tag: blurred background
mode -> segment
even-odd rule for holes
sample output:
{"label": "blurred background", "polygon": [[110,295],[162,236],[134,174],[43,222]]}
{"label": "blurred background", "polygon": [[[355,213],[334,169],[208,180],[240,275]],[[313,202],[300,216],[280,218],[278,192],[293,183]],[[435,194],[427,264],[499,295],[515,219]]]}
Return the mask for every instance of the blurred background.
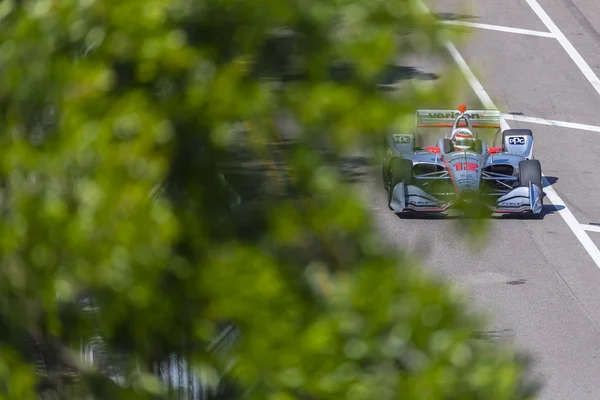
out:
{"label": "blurred background", "polygon": [[[389,243],[380,232],[379,218],[396,219],[387,206],[381,177],[383,142],[390,129],[412,130],[416,108],[454,108],[460,103],[481,107],[449,60],[444,40],[469,40],[464,30],[439,23],[440,16],[427,13],[414,0],[253,0],[122,0],[114,3],[91,0],[5,0],[0,3],[1,218],[0,223],[0,397],[8,399],[398,399],[526,399],[536,391],[525,379],[526,361],[511,348],[482,339],[486,321],[471,311],[468,296],[429,273],[420,256],[426,249],[419,242]],[[485,237],[486,220],[456,221],[460,234],[472,239]]]}

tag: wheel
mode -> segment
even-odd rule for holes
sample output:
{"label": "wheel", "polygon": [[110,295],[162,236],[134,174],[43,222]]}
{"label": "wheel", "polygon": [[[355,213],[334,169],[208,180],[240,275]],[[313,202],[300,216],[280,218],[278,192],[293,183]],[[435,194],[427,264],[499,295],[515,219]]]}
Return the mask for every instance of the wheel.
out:
{"label": "wheel", "polygon": [[412,170],[413,166],[412,161],[404,159],[394,159],[390,162],[390,166],[388,174],[389,178],[387,192],[388,190],[388,207],[391,209],[389,206],[392,198],[394,188],[398,183],[403,182],[407,185],[411,184],[413,176]]}
{"label": "wheel", "polygon": [[390,191],[399,183],[404,182],[406,186],[412,184],[413,172],[413,166],[412,161],[404,159],[394,159],[391,163],[391,178],[390,182],[391,184]]}
{"label": "wheel", "polygon": [[[530,182],[536,185],[540,188],[541,192],[541,203],[543,206],[544,200],[544,196],[542,183],[542,179],[541,164],[539,160],[524,160],[519,163],[519,185],[522,187],[528,187]],[[539,214],[534,217],[537,218],[543,218],[541,214]]]}
{"label": "wheel", "polygon": [[519,185],[522,187],[528,187],[530,182],[536,185],[541,189],[543,189],[542,183],[542,179],[541,164],[539,160],[524,160],[519,163]]}

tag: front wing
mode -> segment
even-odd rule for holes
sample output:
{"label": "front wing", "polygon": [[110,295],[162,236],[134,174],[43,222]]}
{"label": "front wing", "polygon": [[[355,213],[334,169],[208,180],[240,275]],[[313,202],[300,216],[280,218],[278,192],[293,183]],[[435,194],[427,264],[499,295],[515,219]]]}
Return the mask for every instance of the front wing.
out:
{"label": "front wing", "polygon": [[412,211],[429,212],[442,212],[447,210],[452,204],[451,202],[443,202],[416,186],[410,185],[405,185],[402,181],[394,187],[390,201],[389,206],[394,212],[399,213],[412,210]]}
{"label": "front wing", "polygon": [[532,212],[533,214],[537,214],[541,213],[543,206],[542,201],[544,194],[542,189],[530,182],[528,187],[519,187],[511,191],[498,199],[496,208],[494,208],[494,212],[501,213],[509,213]]}
{"label": "front wing", "polygon": [[[400,213],[408,211],[425,212],[444,212],[453,206],[454,201],[442,201],[427,193],[419,187],[411,185],[405,185],[401,181],[393,188],[389,203],[389,207],[396,213]],[[492,211],[498,213],[528,213],[539,214],[542,210],[542,200],[544,195],[543,190],[536,185],[530,183],[528,187],[519,187],[498,198],[495,205],[491,207]]]}

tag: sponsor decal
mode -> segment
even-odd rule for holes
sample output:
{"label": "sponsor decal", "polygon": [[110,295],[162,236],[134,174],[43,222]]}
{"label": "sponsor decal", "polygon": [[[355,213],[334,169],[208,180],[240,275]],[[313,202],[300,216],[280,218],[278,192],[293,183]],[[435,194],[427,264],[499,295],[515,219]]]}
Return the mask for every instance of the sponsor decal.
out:
{"label": "sponsor decal", "polygon": [[509,137],[508,141],[510,145],[524,145],[525,143],[525,137],[523,136],[517,136],[513,137]]}
{"label": "sponsor decal", "polygon": [[411,137],[410,135],[394,134],[393,137],[393,142],[399,144],[410,144],[411,142]]}
{"label": "sponsor decal", "polygon": [[494,164],[509,163],[510,160],[508,159],[494,159],[493,162]]}
{"label": "sponsor decal", "polygon": [[[454,119],[460,115],[460,113],[455,112],[451,112],[443,113],[439,112],[441,113],[429,113],[429,118],[438,118],[447,119],[451,118]],[[475,113],[465,113],[464,115],[470,118],[471,119],[478,119],[483,118],[483,114]]]}
{"label": "sponsor decal", "polygon": [[498,205],[505,206],[519,206],[523,205],[523,203],[517,202],[502,202]]}

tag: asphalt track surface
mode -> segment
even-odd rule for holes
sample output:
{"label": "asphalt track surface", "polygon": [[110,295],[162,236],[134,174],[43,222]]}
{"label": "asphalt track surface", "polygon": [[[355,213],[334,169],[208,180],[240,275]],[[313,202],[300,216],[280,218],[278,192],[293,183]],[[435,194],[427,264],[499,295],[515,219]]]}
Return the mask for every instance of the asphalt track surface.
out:
{"label": "asphalt track surface", "polygon": [[[584,245],[574,232],[586,234],[596,246],[600,245],[600,232],[593,232],[594,223],[600,223],[600,178],[598,174],[600,147],[600,94],[590,80],[557,39],[530,4],[537,3],[594,72],[600,74],[600,7],[595,0],[479,0],[468,3],[452,0],[426,3],[432,12],[441,14],[445,18],[487,25],[474,28],[473,39],[457,48],[495,104],[503,112],[529,117],[591,125],[597,128],[579,129],[509,120],[509,126],[533,129],[535,143],[534,154],[541,162],[548,186],[544,191],[554,190],[567,207],[551,204],[546,197],[543,219],[491,218],[489,237],[482,249],[474,251],[460,232],[455,219],[401,219],[388,209],[380,178],[373,178],[364,184],[363,190],[385,240],[395,246],[419,251],[431,271],[465,288],[477,307],[490,315],[489,337],[510,341],[534,358],[534,376],[544,384],[539,399],[600,399],[600,269],[592,256],[594,249],[588,244]],[[426,60],[410,60],[423,77],[441,73],[441,64]],[[471,108],[482,107],[481,102],[464,79],[465,100]]]}

